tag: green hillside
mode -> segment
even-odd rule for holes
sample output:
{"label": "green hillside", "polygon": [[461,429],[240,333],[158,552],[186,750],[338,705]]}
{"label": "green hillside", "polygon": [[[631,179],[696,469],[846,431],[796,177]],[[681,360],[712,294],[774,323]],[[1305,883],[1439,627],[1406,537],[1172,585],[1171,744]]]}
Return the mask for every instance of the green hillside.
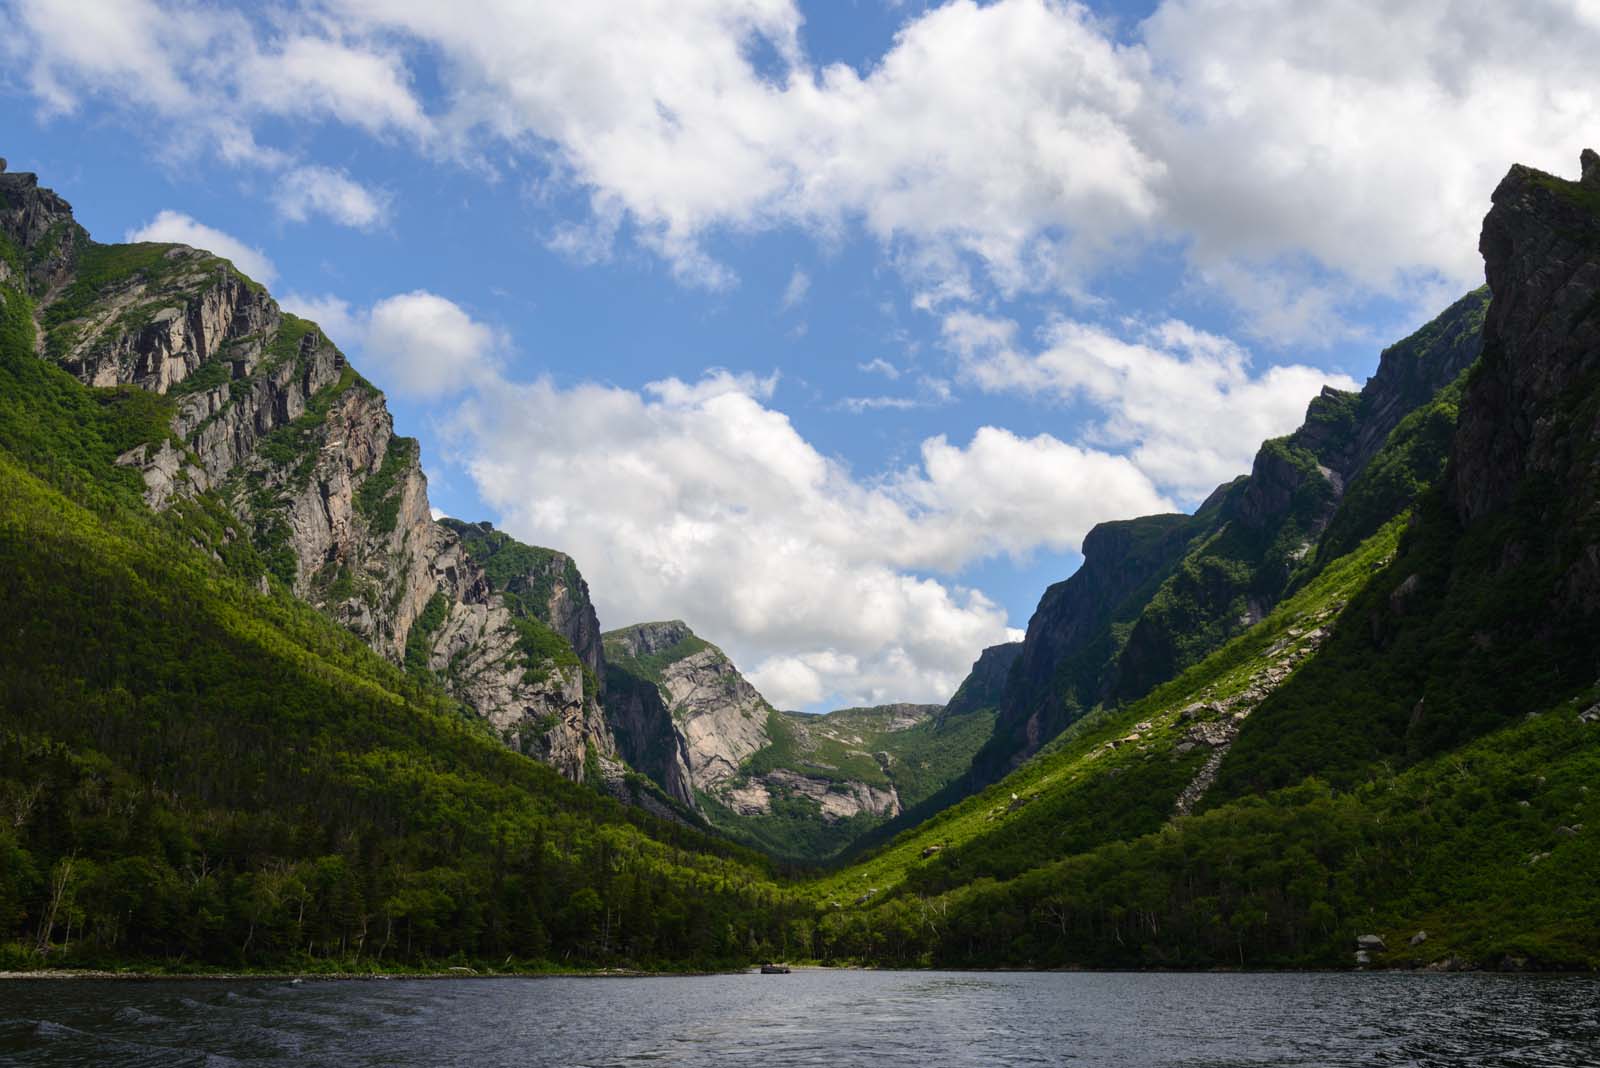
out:
{"label": "green hillside", "polygon": [[91,389],[36,356],[29,295],[9,285],[0,289],[0,603],[6,604],[0,680],[0,954],[9,963],[210,965],[346,969],[474,962],[534,967],[621,963],[676,966],[750,960],[781,939],[782,898],[763,861],[723,842],[645,817],[506,749],[441,693],[381,659],[354,636],[292,597],[270,572],[220,500],[203,493],[158,515],[144,508],[139,472],[113,463],[135,444],[165,439],[171,400],[136,388]]}

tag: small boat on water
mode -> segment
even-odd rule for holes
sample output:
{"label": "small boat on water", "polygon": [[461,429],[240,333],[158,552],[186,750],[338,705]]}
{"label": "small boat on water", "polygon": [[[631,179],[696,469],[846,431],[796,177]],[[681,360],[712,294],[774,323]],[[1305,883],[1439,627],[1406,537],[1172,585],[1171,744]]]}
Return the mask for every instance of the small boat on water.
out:
{"label": "small boat on water", "polygon": [[790,968],[785,965],[775,964],[770,962],[762,965],[760,970],[761,974],[790,974]]}

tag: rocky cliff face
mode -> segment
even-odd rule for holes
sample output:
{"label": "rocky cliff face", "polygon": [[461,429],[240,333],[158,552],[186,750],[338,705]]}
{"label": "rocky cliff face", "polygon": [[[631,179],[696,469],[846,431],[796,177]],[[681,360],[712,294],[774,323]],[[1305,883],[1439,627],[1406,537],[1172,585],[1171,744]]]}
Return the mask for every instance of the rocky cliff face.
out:
{"label": "rocky cliff face", "polygon": [[155,510],[207,494],[239,518],[274,577],[297,596],[327,611],[392,661],[435,672],[446,689],[498,728],[509,741],[578,780],[598,767],[609,780],[621,780],[615,743],[598,703],[604,668],[597,621],[577,568],[563,554],[517,546],[538,559],[487,551],[491,533],[474,528],[472,537],[432,521],[416,441],[397,436],[381,393],[360,377],[316,326],[283,312],[263,288],[211,253],[169,244],[98,245],[73,221],[69,204],[26,174],[0,174],[0,280],[25,274],[40,324],[41,353],[92,387],[135,387],[168,399],[171,413],[169,440],[136,448],[118,459],[143,475],[146,501]]}
{"label": "rocky cliff face", "polygon": [[[931,795],[961,772],[992,723],[992,707],[947,710],[944,706],[901,704],[812,715],[775,711],[719,649],[699,638],[681,620],[637,625],[605,634],[607,669],[606,707],[622,755],[675,798],[696,802],[710,822],[737,838],[783,856],[816,860],[835,852],[866,831]],[[1017,648],[1003,646],[986,652],[972,695],[987,693],[1008,670]]]}
{"label": "rocky cliff face", "polygon": [[[1099,524],[1084,538],[1084,564],[1069,578],[1048,588],[1031,619],[1021,648],[1009,655],[1015,665],[1007,669],[994,735],[974,760],[975,781],[992,781],[1051,738],[1100,699],[1106,687],[1105,673],[1119,649],[1118,629],[1132,619],[1149,596],[1151,584],[1162,577],[1195,536],[1199,526],[1193,517],[1173,514]],[[982,683],[970,676],[958,694]]]}
{"label": "rocky cliff face", "polygon": [[[1383,351],[1377,372],[1358,395],[1327,388],[1309,404],[1305,423],[1291,435],[1263,444],[1248,476],[1219,487],[1193,516],[1155,516],[1096,527],[1084,541],[1084,564],[1071,578],[1045,591],[1002,699],[994,736],[975,759],[970,787],[993,781],[1098,703],[1134,700],[1264,617],[1286,592],[1322,563],[1315,550],[1347,495],[1406,417],[1455,380],[1478,357],[1487,292],[1469,294],[1411,337]],[[1361,495],[1362,516],[1343,525],[1364,534],[1407,507],[1431,472],[1414,479],[1391,478]]]}
{"label": "rocky cliff face", "polygon": [[698,638],[681,620],[636,625],[604,635],[609,661],[656,686],[681,742],[689,779],[695,790],[714,795],[740,772],[741,764],[771,741],[767,725],[772,708],[718,648]]}
{"label": "rocky cliff face", "polygon": [[967,677],[940,713],[941,718],[959,716],[985,709],[997,708],[1002,699],[1009,677],[1023,650],[1023,642],[1012,642],[985,648],[972,666]]}
{"label": "rocky cliff face", "polygon": [[[1484,329],[1484,356],[1477,373],[1467,383],[1450,466],[1450,498],[1460,522],[1470,529],[1514,508],[1521,511],[1529,529],[1553,537],[1558,570],[1551,610],[1592,618],[1600,606],[1600,330],[1600,156],[1586,149],[1581,156],[1581,180],[1573,182],[1515,165],[1493,193],[1493,207],[1484,222],[1480,243],[1493,300]],[[1539,550],[1520,536],[1503,545],[1502,567]]]}

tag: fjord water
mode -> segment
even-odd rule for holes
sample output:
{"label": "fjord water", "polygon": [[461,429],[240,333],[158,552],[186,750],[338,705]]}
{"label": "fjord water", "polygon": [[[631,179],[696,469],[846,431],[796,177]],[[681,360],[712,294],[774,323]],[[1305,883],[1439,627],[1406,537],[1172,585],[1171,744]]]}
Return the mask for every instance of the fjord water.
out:
{"label": "fjord water", "polygon": [[1600,1063],[1600,980],[1587,977],[1366,974],[1150,974],[798,971],[788,976],[732,975],[635,979],[564,978],[355,981],[13,981],[0,983],[0,1063],[19,1066],[366,1065],[579,1066],[750,1064],[780,1066],[1211,1065],[1591,1066]]}

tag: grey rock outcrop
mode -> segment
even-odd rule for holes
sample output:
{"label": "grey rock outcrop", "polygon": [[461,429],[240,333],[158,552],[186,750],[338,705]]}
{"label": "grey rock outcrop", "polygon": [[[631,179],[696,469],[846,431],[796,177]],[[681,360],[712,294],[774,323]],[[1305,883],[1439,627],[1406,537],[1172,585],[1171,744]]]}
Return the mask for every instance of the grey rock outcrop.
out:
{"label": "grey rock outcrop", "polygon": [[690,781],[695,789],[713,794],[737,775],[746,759],[769,744],[768,718],[774,711],[720,649],[697,638],[682,620],[634,625],[605,635],[608,659],[623,665],[642,663],[676,652],[656,669],[635,672],[658,688],[681,744]]}
{"label": "grey rock outcrop", "polygon": [[[571,559],[553,552],[497,589],[454,531],[432,520],[416,441],[396,436],[383,395],[358,375],[316,325],[285,315],[264,289],[214,254],[180,245],[96,246],[72,218],[70,205],[27,174],[0,173],[0,231],[22,252],[26,281],[40,308],[41,353],[92,387],[131,386],[173,398],[170,438],[129,449],[117,461],[141,472],[148,506],[161,510],[200,494],[211,494],[236,516],[274,576],[297,596],[329,613],[394,663],[407,662],[408,642],[451,692],[520,747],[576,779],[598,759],[608,780],[622,777],[614,740],[598,702],[604,665],[598,621]],[[524,586],[548,592],[532,613],[556,643],[526,641]],[[410,642],[429,604],[440,605],[427,633]]]}

